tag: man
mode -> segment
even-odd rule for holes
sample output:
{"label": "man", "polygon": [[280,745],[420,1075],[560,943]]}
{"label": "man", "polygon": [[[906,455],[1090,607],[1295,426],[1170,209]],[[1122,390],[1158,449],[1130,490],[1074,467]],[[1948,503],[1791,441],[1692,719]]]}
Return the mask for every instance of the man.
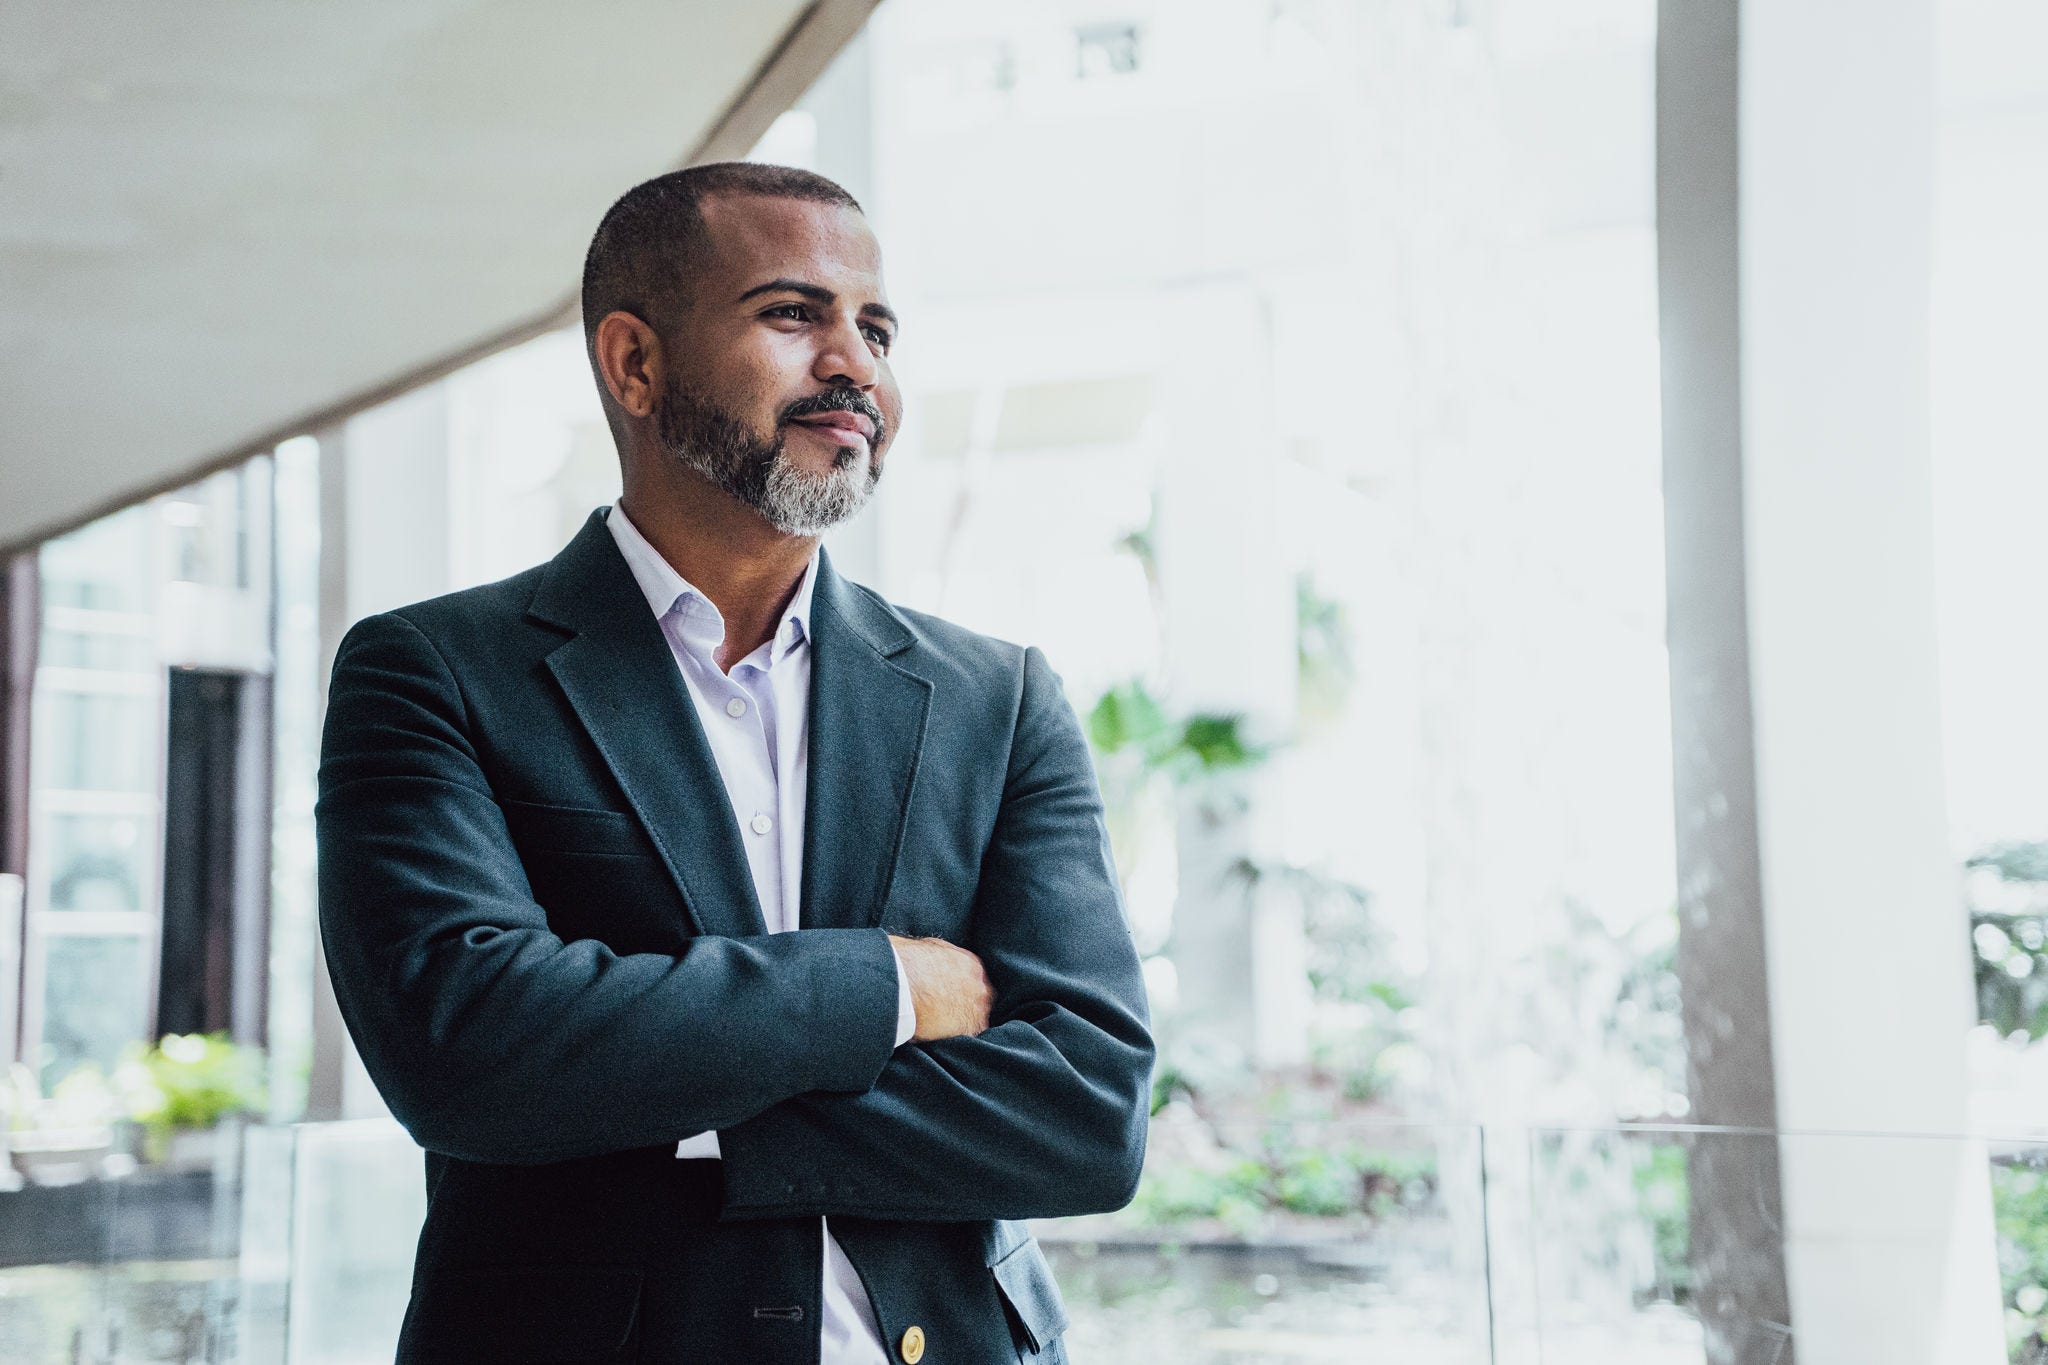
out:
{"label": "man", "polygon": [[549,563],[507,580],[361,621],[341,644],[330,693],[318,810],[322,932],[343,1015],[385,1100],[427,1152],[428,1211],[399,1352],[401,1361],[733,1361],[847,1365],[1064,1360],[1061,1300],[1023,1219],[1104,1210],[1128,1201],[1142,1160],[1152,1046],[1085,743],[1043,657],[888,603],[836,574],[817,537],[868,499],[901,414],[878,246],[857,203],[829,180],[786,168],[725,163],[664,176],[626,193],[600,224],[586,260],[583,305],[589,354],[622,463],[623,493]]}

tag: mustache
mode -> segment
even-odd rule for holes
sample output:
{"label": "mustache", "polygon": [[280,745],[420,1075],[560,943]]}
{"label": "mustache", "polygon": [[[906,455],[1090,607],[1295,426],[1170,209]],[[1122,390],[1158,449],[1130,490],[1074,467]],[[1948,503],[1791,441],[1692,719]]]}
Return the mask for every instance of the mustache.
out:
{"label": "mustache", "polygon": [[835,411],[847,411],[866,417],[874,427],[875,435],[873,444],[879,449],[887,436],[887,425],[878,407],[868,395],[858,389],[839,386],[791,404],[782,411],[781,420],[785,422]]}

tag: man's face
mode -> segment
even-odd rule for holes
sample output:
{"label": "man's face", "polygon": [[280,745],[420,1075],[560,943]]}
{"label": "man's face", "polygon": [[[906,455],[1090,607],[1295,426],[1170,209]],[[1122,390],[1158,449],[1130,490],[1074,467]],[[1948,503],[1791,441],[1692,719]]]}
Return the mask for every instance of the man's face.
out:
{"label": "man's face", "polygon": [[709,197],[703,207],[711,249],[688,308],[665,335],[668,370],[656,416],[661,442],[673,458],[713,481],[787,535],[814,535],[860,510],[880,476],[884,452],[900,418],[901,398],[886,357],[897,327],[883,293],[879,248],[861,213],[841,206],[751,195]]}

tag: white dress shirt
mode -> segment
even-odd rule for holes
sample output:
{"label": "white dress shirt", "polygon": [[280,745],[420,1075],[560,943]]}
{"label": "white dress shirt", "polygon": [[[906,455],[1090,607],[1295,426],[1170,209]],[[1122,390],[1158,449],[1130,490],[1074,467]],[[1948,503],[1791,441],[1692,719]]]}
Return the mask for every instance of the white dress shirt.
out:
{"label": "white dress shirt", "polygon": [[[606,523],[661,627],[685,682],[729,798],[768,932],[798,930],[807,775],[810,673],[809,617],[818,563],[815,552],[772,637],[724,673],[714,659],[726,631],[721,613],[647,542],[619,507],[613,506]],[[880,1330],[857,1273],[827,1228],[823,1237],[821,1365],[889,1365]],[[915,1010],[899,957],[897,1045],[915,1035]],[[717,1133],[704,1132],[679,1142],[677,1157],[719,1158]]]}

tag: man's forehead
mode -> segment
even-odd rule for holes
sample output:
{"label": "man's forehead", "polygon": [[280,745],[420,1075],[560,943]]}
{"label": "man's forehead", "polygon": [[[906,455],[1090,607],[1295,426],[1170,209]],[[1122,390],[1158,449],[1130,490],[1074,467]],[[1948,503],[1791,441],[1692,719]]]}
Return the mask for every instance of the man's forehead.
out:
{"label": "man's forehead", "polygon": [[775,276],[826,271],[843,276],[866,276],[880,289],[881,251],[863,213],[844,205],[775,196],[722,194],[706,197],[701,208],[715,261],[738,274]]}

